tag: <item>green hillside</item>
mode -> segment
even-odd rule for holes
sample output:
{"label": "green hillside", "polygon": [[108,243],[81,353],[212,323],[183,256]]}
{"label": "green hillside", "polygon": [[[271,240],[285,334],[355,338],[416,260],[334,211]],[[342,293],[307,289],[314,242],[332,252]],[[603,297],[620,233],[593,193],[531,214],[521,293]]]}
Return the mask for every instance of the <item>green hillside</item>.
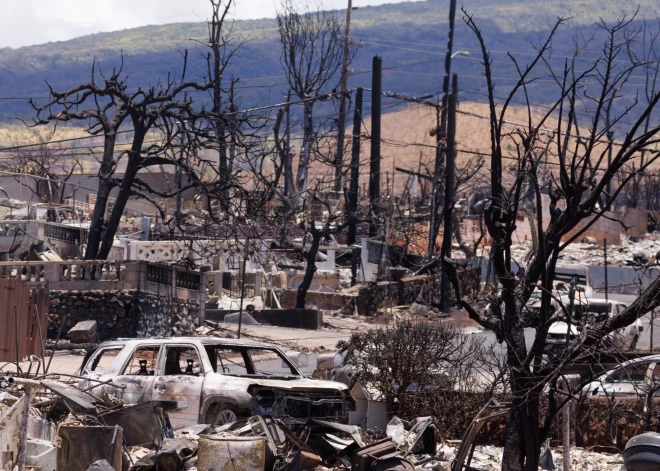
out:
{"label": "green hillside", "polygon": [[[125,71],[130,74],[130,85],[136,87],[154,83],[181,69],[181,55],[177,50],[190,49],[189,77],[203,74],[204,66],[197,43],[190,39],[203,39],[206,33],[206,23],[180,23],[160,26],[151,26],[86,36],[71,40],[15,49],[0,48],[0,119],[12,116],[31,117],[31,110],[23,97],[44,95],[47,90],[44,79],[60,90],[88,80],[93,60],[99,61],[103,71],[117,64],[122,51],[125,59]],[[353,39],[362,45],[352,66],[354,72],[349,86],[369,85],[372,56],[382,55],[385,70],[384,89],[407,94],[424,94],[441,89],[446,35],[448,0],[430,0],[361,8],[354,12]],[[539,41],[559,16],[573,18],[554,43],[557,66],[564,62],[562,56],[570,53],[574,30],[578,28],[588,32],[597,31],[593,24],[601,18],[608,21],[634,13],[636,6],[613,0],[549,0],[468,0],[462,4],[477,18],[492,49],[496,82],[504,89],[515,73],[505,51],[521,52],[523,61],[533,49],[531,43]],[[227,71],[227,75],[240,78],[241,103],[245,107],[280,101],[287,88],[282,73],[275,20],[271,19],[234,22],[231,32],[236,41],[247,40],[233,64]],[[454,70],[459,73],[461,88],[469,99],[479,98],[484,86],[475,39],[460,19],[460,12],[456,30],[456,49],[468,49],[472,56],[456,59]],[[639,4],[639,17],[655,18],[656,0],[641,0]],[[200,95],[196,100],[202,101],[206,98]]]}

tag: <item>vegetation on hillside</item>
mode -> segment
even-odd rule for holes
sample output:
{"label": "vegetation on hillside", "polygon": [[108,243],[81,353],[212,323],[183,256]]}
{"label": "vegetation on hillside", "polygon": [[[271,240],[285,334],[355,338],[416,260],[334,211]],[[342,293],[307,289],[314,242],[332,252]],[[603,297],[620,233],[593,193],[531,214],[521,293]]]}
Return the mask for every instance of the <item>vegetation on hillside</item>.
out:
{"label": "vegetation on hillside", "polygon": [[[44,79],[59,89],[88,79],[93,61],[99,61],[102,70],[109,70],[124,54],[125,69],[131,73],[130,86],[146,86],[166,79],[168,73],[179,73],[180,49],[190,49],[190,76],[203,74],[204,61],[193,39],[206,36],[206,23],[201,22],[149,26],[81,37],[73,40],[15,49],[0,49],[0,98],[40,97],[47,93]],[[383,56],[385,90],[414,95],[421,95],[436,92],[441,88],[446,38],[448,0],[429,0],[360,8],[353,13],[353,40],[362,46],[353,63],[349,87],[369,86],[372,56]],[[523,62],[533,50],[533,46],[559,15],[572,18],[566,27],[570,30],[554,43],[552,65],[560,68],[572,47],[570,29],[581,28],[597,34],[594,24],[601,18],[607,21],[634,13],[636,7],[612,0],[545,1],[541,0],[473,0],[464,6],[484,25],[484,34],[491,48],[496,87],[511,86],[515,71],[506,51],[517,53]],[[242,78],[237,87],[241,107],[282,102],[287,90],[280,60],[280,47],[277,37],[277,26],[274,19],[236,21],[231,28],[235,41],[247,40],[232,70]],[[482,101],[485,90],[478,57],[478,46],[460,19],[457,23],[455,49],[469,51],[472,56],[456,58],[454,64],[463,98]],[[31,116],[31,109],[24,99],[0,100],[0,119],[16,116]],[[638,18],[655,16],[655,1],[640,0]],[[208,99],[207,95],[199,94],[192,98],[198,102]],[[536,84],[547,88],[547,79]],[[632,78],[631,83],[639,84],[640,78]],[[551,102],[553,97],[548,96],[544,102]]]}

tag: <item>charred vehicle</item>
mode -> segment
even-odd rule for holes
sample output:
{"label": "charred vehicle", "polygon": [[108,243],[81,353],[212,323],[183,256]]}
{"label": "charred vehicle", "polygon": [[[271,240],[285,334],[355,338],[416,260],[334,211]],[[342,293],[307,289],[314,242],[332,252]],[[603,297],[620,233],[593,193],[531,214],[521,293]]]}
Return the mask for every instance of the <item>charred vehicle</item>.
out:
{"label": "charred vehicle", "polygon": [[[201,423],[218,425],[233,422],[239,418],[254,415],[270,415],[292,421],[316,418],[339,421],[356,405],[346,385],[337,382],[306,379],[293,362],[276,346],[247,340],[204,338],[168,338],[164,339],[125,339],[104,342],[86,355],[82,367],[82,375],[92,380],[108,382],[103,388],[103,395],[113,395],[127,403],[135,404],[153,400],[177,402],[177,409],[168,413],[174,429]],[[81,386],[86,388],[91,382],[84,380]]]}
{"label": "charred vehicle", "polygon": [[[582,325],[584,329],[588,329],[595,325],[605,322],[610,316],[617,315],[626,309],[627,305],[617,300],[593,299],[581,299],[579,303],[575,301],[573,308],[573,322],[570,326],[564,321],[556,321],[549,326],[544,352],[551,355],[561,351],[571,342],[575,341],[581,333],[581,329],[577,324]],[[603,345],[607,350],[619,352],[634,352],[643,328],[639,319],[632,324],[612,332],[603,339]],[[567,307],[570,300],[566,297],[561,297],[562,304]],[[554,299],[553,306],[559,306]]]}

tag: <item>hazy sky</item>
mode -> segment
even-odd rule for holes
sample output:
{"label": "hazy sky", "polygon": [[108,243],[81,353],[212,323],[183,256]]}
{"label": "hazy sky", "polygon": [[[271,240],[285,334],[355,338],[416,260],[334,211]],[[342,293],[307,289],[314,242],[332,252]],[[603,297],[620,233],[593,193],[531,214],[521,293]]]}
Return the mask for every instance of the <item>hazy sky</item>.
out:
{"label": "hazy sky", "polygon": [[[113,31],[151,24],[158,24],[204,20],[208,17],[210,9],[209,0],[2,0],[3,11],[0,20],[0,47],[16,47],[70,39],[79,36],[104,31]],[[240,19],[274,17],[277,0],[236,0],[236,6],[233,10],[233,17]],[[355,7],[397,2],[403,0],[352,0]],[[348,0],[324,0],[323,5],[329,8],[345,8]]]}

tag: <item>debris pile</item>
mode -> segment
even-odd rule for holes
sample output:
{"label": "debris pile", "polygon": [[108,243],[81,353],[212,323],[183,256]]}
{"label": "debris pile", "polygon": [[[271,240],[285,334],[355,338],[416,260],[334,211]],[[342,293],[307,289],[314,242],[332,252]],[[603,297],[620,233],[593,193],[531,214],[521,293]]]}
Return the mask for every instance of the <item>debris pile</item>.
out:
{"label": "debris pile", "polygon": [[[582,471],[619,471],[622,469],[623,461],[620,455],[617,455],[588,451],[582,448],[571,448],[571,469]],[[501,469],[501,464],[503,452],[503,448],[494,446],[484,445],[479,445],[475,447],[470,468],[485,471],[497,471]],[[438,456],[449,462],[453,460],[456,455],[457,446],[447,444],[439,447]],[[562,448],[551,449],[552,462],[557,470],[562,470]],[[551,468],[543,467],[540,469],[553,469]]]}
{"label": "debris pile", "polygon": [[[660,261],[657,257],[660,253],[660,238],[650,235],[642,239],[622,238],[620,245],[608,245],[607,251],[608,265],[615,266],[640,266],[655,265]],[[561,253],[558,259],[560,263],[591,265],[604,265],[604,254],[603,247],[595,243],[584,241],[580,243],[575,242],[567,246]],[[532,251],[532,241],[525,241],[511,246],[512,258],[520,263],[527,260],[528,255]],[[483,256],[488,256],[490,247],[484,247]]]}
{"label": "debris pile", "polygon": [[111,393],[116,386],[97,381],[71,376],[68,383],[46,376],[39,379],[2,378],[0,445],[3,449],[1,467],[5,469],[37,467],[44,471],[121,471],[188,471],[194,468],[203,471],[232,469],[239,463],[244,471],[265,471],[276,470],[300,471],[328,468],[351,469],[355,471],[370,469],[394,469],[410,471],[437,461],[437,431],[430,416],[409,422],[394,418],[387,427],[387,438],[369,444],[359,427],[311,418],[306,420],[278,419],[268,416],[254,416],[223,425],[201,424],[173,431],[167,411],[178,408],[178,403],[163,401],[149,401],[135,405],[125,404]]}
{"label": "debris pile", "polygon": [[[72,376],[69,383],[45,376],[38,379],[0,377],[3,390],[0,394],[0,456],[2,469],[38,468],[42,471],[303,471],[311,470],[392,471],[432,471],[449,470],[461,451],[455,444],[439,444],[439,434],[432,417],[421,417],[408,421],[395,417],[386,425],[385,436],[355,426],[311,418],[306,420],[278,419],[268,416],[253,416],[222,425],[201,424],[173,431],[167,411],[177,409],[178,403],[165,401],[149,401],[135,405],[126,404],[112,395],[112,386],[98,381]],[[571,453],[573,469],[608,471],[618,471],[621,466],[621,456],[587,452],[582,449],[573,449]],[[471,469],[500,470],[502,449],[494,446],[475,446],[466,465]],[[561,452],[550,451],[545,460],[561,468]]]}

